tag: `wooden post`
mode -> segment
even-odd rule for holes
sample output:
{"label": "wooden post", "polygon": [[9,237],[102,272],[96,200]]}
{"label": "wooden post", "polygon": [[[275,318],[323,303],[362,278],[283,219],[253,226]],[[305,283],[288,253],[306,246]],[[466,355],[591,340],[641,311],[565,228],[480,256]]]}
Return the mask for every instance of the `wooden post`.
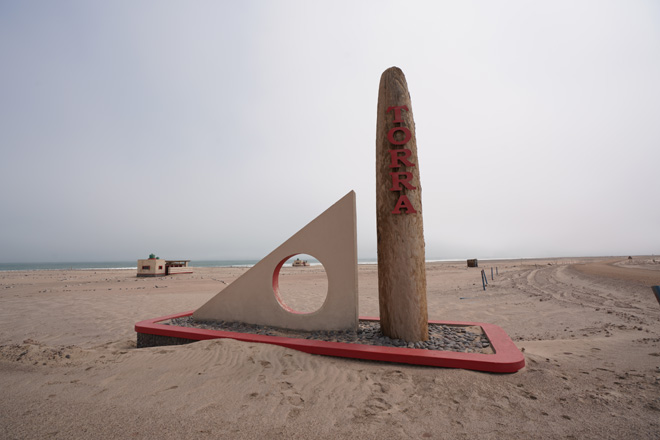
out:
{"label": "wooden post", "polygon": [[494,280],[493,269],[493,267],[491,267],[491,280]]}
{"label": "wooden post", "polygon": [[421,190],[414,121],[410,96],[404,74],[399,68],[393,67],[383,73],[380,81],[377,113],[376,156],[378,272],[380,319],[382,332],[388,337],[402,339],[408,342],[428,340],[428,319],[426,293],[425,250],[423,231]]}
{"label": "wooden post", "polygon": [[485,277],[483,269],[482,268],[481,275],[481,276],[483,288],[484,292],[486,289],[486,284]]}

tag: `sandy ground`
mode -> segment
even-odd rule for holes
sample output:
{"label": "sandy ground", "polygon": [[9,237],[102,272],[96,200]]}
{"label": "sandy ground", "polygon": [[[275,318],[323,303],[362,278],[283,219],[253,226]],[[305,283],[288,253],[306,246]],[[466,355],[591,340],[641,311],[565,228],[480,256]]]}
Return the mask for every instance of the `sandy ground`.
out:
{"label": "sandy ground", "polygon": [[[0,272],[0,439],[138,438],[143,439],[381,438],[513,439],[660,439],[660,307],[649,286],[660,284],[660,265],[649,257],[609,259],[568,259],[480,262],[482,267],[469,269],[462,263],[432,263],[427,265],[429,318],[487,322],[501,326],[525,353],[527,366],[519,372],[507,375],[322,357],[273,346],[227,340],[206,341],[182,346],[135,349],[134,322],[197,308],[247,269],[236,268],[196,268],[194,274],[162,278],[136,278],[134,270]],[[280,280],[288,304],[303,309],[322,300],[327,283],[322,267],[286,269]],[[359,266],[360,315],[378,316],[376,266]],[[489,275],[491,265],[500,272],[483,292],[479,274],[483,267]]]}

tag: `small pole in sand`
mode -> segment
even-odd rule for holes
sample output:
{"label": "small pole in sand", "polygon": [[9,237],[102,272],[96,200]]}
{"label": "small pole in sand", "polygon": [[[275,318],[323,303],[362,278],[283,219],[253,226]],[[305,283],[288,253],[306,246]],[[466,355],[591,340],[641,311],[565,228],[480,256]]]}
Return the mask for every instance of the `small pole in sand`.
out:
{"label": "small pole in sand", "polygon": [[491,280],[494,280],[493,269],[493,267],[491,267]]}
{"label": "small pole in sand", "polygon": [[484,272],[482,268],[481,274],[483,289],[485,292],[486,288],[486,283],[484,279]]}
{"label": "small pole in sand", "polygon": [[498,268],[497,266],[496,269],[496,275],[499,275]]}
{"label": "small pole in sand", "polygon": [[652,289],[660,305],[660,286],[652,286]]}

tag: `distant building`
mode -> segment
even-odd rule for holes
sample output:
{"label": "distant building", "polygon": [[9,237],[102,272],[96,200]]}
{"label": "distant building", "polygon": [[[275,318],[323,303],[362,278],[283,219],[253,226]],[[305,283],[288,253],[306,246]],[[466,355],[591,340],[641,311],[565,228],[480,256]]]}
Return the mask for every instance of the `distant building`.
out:
{"label": "distant building", "polygon": [[301,267],[310,266],[309,262],[306,260],[304,260],[304,261],[298,258],[292,263],[292,267]]}
{"label": "distant building", "polygon": [[192,267],[189,266],[190,260],[166,260],[166,265],[167,275],[193,273]]}
{"label": "distant building", "polygon": [[137,277],[150,277],[172,275],[176,274],[193,273],[192,269],[189,265],[190,260],[164,260],[154,256],[152,254],[149,259],[141,259],[137,261]]}

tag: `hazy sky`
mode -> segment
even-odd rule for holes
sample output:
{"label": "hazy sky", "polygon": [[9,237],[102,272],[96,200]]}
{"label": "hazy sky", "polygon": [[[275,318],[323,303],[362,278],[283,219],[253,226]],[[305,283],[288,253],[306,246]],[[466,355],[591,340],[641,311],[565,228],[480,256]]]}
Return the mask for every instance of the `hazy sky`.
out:
{"label": "hazy sky", "polygon": [[660,4],[656,1],[439,2],[381,1],[110,1],[0,1],[0,262],[133,260],[153,252],[164,258],[219,259],[263,257],[349,191],[356,190],[358,207],[358,252],[361,259],[376,256],[375,185],[375,134],[378,85],[383,70],[398,65],[407,76],[417,128],[427,259],[599,255],[660,254]]}

